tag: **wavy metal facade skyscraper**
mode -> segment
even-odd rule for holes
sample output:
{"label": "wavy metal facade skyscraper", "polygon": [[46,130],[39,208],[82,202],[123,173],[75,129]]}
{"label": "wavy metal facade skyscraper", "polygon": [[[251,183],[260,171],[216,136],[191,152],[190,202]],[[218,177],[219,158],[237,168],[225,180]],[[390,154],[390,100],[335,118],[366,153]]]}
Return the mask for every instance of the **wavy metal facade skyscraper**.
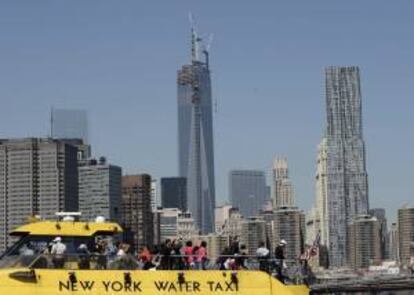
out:
{"label": "wavy metal facade skyscraper", "polygon": [[326,79],[326,100],[327,122],[326,138],[327,158],[327,210],[329,250],[330,265],[334,267],[346,265],[347,261],[347,244],[348,240],[347,227],[356,215],[368,213],[368,187],[365,154],[365,146],[363,138],[361,93],[360,86],[360,73],[358,67],[340,67],[330,66],[325,69]]}
{"label": "wavy metal facade skyscraper", "polygon": [[[178,123],[179,176],[187,178],[187,188],[188,208],[192,213],[199,229],[203,233],[208,233],[214,230],[215,187],[214,170],[213,127],[213,123],[211,87],[208,50],[200,50],[199,47],[202,39],[198,37],[194,28],[192,28],[192,61],[190,65],[185,65],[178,71],[177,78]],[[200,60],[200,51],[204,56],[204,61]]]}

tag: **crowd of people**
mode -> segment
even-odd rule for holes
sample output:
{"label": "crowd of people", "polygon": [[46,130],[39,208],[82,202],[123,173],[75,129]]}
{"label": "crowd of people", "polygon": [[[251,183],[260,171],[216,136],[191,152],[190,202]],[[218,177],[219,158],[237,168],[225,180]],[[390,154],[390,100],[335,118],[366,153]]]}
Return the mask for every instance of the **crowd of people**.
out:
{"label": "crowd of people", "polygon": [[[280,281],[284,282],[286,278],[285,273],[287,268],[286,263],[285,251],[287,243],[285,240],[281,240],[272,253],[266,246],[266,242],[260,242],[255,254],[250,256],[247,247],[236,240],[223,250],[217,259],[213,261],[209,258],[207,251],[207,244],[204,240],[196,243],[189,241],[167,239],[159,246],[144,246],[136,252],[128,243],[111,241],[99,238],[87,244],[81,242],[74,250],[72,244],[68,246],[63,242],[61,237],[55,237],[43,252],[43,257],[38,258],[35,263],[35,267],[60,269],[68,267],[74,267],[73,263],[77,264],[77,269],[126,269],[131,270],[135,269],[152,270],[204,270],[208,269],[233,270],[257,269],[275,275]],[[33,250],[26,246],[23,255],[27,257],[34,255]]]}

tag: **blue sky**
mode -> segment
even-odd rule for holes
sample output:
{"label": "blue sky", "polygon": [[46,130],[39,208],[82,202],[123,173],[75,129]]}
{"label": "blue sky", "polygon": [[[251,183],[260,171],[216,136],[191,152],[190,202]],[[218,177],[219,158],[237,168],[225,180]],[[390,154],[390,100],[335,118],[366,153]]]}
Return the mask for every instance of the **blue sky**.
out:
{"label": "blue sky", "polygon": [[270,169],[273,156],[279,154],[288,157],[298,205],[307,210],[314,201],[314,181],[316,150],[325,126],[323,68],[327,65],[357,65],[361,67],[364,125],[367,153],[371,207],[384,206],[392,220],[397,208],[413,199],[414,162],[413,147],[414,106],[412,86],[414,82],[414,1],[351,0],[347,1],[318,0],[310,1],[143,1],[69,0],[7,1],[0,1],[0,137],[46,136],[49,132],[49,114],[51,106],[88,109],[91,123],[91,139],[95,156],[105,155],[114,163],[122,166],[127,173],[148,172],[156,177],[177,175],[176,70],[189,60],[189,32],[188,13],[192,10],[200,31],[206,35],[214,33],[211,55],[213,95],[217,103],[215,118],[215,142],[217,194],[219,201],[227,199],[227,173],[234,168]]}

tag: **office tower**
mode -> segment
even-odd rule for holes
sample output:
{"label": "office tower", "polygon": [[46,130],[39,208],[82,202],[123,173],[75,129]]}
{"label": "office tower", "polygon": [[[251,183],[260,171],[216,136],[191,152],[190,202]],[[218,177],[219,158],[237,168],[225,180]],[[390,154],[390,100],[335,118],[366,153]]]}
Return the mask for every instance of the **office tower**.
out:
{"label": "office tower", "polygon": [[275,210],[279,207],[294,206],[294,198],[293,187],[291,182],[289,178],[288,164],[286,158],[276,157],[273,163],[273,189],[274,193],[273,198],[273,203]]}
{"label": "office tower", "polygon": [[183,212],[177,208],[164,208],[157,211],[160,213],[160,237],[161,243],[167,239],[177,239],[190,240],[197,235],[197,231],[195,225],[194,219],[192,217],[191,213],[187,212]]}
{"label": "office tower", "polygon": [[198,228],[204,233],[214,232],[215,185],[214,172],[213,131],[213,121],[211,87],[209,64],[207,50],[202,51],[206,59],[201,60],[199,56],[199,47],[201,40],[197,35],[196,31],[192,28],[192,61],[190,65],[185,65],[178,71],[177,78],[178,124],[179,176],[187,179],[188,208],[195,218]]}
{"label": "office tower", "polygon": [[152,212],[156,212],[159,207],[161,207],[161,200],[159,191],[158,182],[156,179],[152,179],[151,182],[151,204]]}
{"label": "office tower", "polygon": [[260,242],[266,242],[266,226],[265,222],[262,218],[258,217],[249,217],[241,222],[241,230],[240,243],[246,246],[249,255],[256,255],[256,250],[258,249]]}
{"label": "office tower", "polygon": [[399,245],[398,250],[400,262],[401,265],[406,266],[410,265],[410,258],[414,256],[414,206],[408,206],[408,205],[398,210],[398,229]]}
{"label": "office tower", "polygon": [[51,134],[52,138],[61,139],[82,139],[84,144],[88,144],[88,122],[87,113],[85,110],[69,109],[56,109],[52,108],[51,113]]}
{"label": "office tower", "polygon": [[152,245],[153,241],[154,241],[153,216],[151,209],[151,176],[147,174],[140,175],[130,175],[122,177],[122,208],[121,213],[122,221],[122,225],[125,230],[125,239],[134,246],[135,250],[139,250],[143,245]]}
{"label": "office tower", "polygon": [[178,208],[183,212],[187,212],[187,182],[186,178],[182,177],[170,177],[166,178],[161,178],[161,202],[163,208]]}
{"label": "office tower", "polygon": [[387,240],[388,232],[387,225],[386,212],[384,208],[371,208],[373,209],[369,209],[369,215],[377,218],[378,221],[380,225],[380,236],[381,254],[381,258],[383,259],[387,259],[388,257],[388,238]]}
{"label": "office tower", "polygon": [[347,226],[350,228],[348,233],[349,237],[348,242],[349,244],[348,249],[349,253],[348,254],[350,264],[354,269],[367,268],[372,265],[376,265],[380,264],[382,259],[381,248],[381,225],[377,218],[369,215],[360,215],[355,217],[351,224]]}
{"label": "office tower", "polygon": [[365,159],[365,149],[362,129],[362,110],[359,67],[336,67],[332,66],[326,68],[326,99],[327,121],[326,135],[327,145],[327,184],[328,232],[330,264],[333,268],[346,265],[347,225],[351,223],[355,216],[368,213],[368,189]]}
{"label": "office tower", "polygon": [[283,238],[287,243],[285,257],[288,259],[297,259],[302,252],[304,235],[303,230],[303,213],[296,207],[281,207],[276,209],[274,213],[274,239],[279,243]]}
{"label": "office tower", "polygon": [[68,211],[78,211],[78,186],[77,151],[76,147],[57,140],[38,138],[25,138],[23,139],[0,139],[0,252],[4,251],[14,240],[9,238],[8,233],[15,228],[25,223],[31,216],[38,215],[45,219],[55,219],[55,212]]}
{"label": "office tower", "polygon": [[239,209],[240,213],[245,217],[250,217],[258,214],[265,204],[266,200],[266,177],[264,171],[250,170],[232,170],[229,174],[229,195],[232,206]]}
{"label": "office tower", "polygon": [[391,223],[391,227],[388,236],[389,241],[388,246],[389,244],[389,251],[388,249],[390,259],[398,262],[399,260],[399,243],[398,226],[396,222]]}
{"label": "office tower", "polygon": [[87,164],[78,168],[79,176],[79,210],[82,214],[81,219],[88,221],[94,220],[98,216],[102,216],[111,221],[116,222],[121,222],[121,218],[122,178],[122,169],[117,166],[108,164],[105,158],[101,157],[98,162],[96,159],[89,160]]}

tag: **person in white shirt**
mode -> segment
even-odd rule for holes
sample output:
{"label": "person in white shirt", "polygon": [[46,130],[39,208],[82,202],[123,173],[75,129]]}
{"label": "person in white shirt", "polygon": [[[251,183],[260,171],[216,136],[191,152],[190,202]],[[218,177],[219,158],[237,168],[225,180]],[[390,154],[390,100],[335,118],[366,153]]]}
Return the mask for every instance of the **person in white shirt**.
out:
{"label": "person in white shirt", "polygon": [[60,269],[64,267],[65,259],[64,255],[66,251],[66,246],[62,241],[61,237],[56,237],[53,241],[53,243],[50,254],[53,256],[52,261],[54,265],[54,267]]}
{"label": "person in white shirt", "polygon": [[264,242],[260,242],[259,247],[256,251],[256,254],[258,258],[259,262],[259,269],[263,271],[268,271],[269,267],[267,266],[269,265],[268,262],[270,252],[268,248],[267,249]]}

